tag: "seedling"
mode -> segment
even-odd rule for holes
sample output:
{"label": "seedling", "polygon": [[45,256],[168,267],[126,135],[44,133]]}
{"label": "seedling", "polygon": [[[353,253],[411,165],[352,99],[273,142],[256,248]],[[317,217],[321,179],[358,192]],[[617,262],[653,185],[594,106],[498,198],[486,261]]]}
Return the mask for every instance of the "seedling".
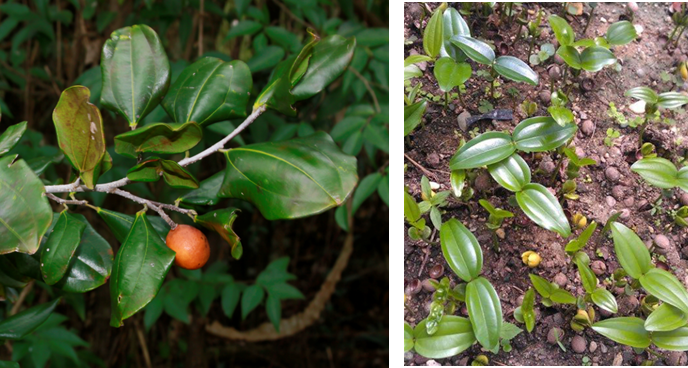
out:
{"label": "seedling", "polygon": [[528,332],[531,333],[534,328],[535,324],[535,314],[534,309],[535,297],[535,293],[533,289],[529,288],[527,292],[525,293],[522,304],[514,310],[514,317],[517,321],[525,324]]}
{"label": "seedling", "polygon": [[553,44],[549,43],[545,43],[540,46],[540,50],[535,54],[529,55],[529,61],[531,65],[538,65],[543,63],[555,54],[555,49]]}
{"label": "seedling", "polygon": [[614,145],[614,141],[618,138],[620,137],[620,131],[617,130],[612,128],[608,128],[606,132],[606,136],[604,139],[604,143],[606,146],[611,147]]}
{"label": "seedling", "polygon": [[430,218],[434,227],[439,230],[442,223],[440,208],[447,205],[447,197],[452,193],[449,191],[444,191],[436,193],[431,188],[428,178],[424,175],[421,179],[421,196],[423,200],[422,202],[418,204],[421,214],[430,213]]}
{"label": "seedling", "polygon": [[[688,24],[688,13],[687,8],[685,3],[676,3],[679,9],[674,8],[675,11],[671,18],[674,25],[674,27],[671,33],[667,42],[667,47],[673,40],[673,47],[676,48],[679,41],[685,29]],[[680,29],[678,36],[674,41],[674,37],[679,29]]]}
{"label": "seedling", "polygon": [[425,223],[425,219],[421,217],[421,212],[419,207],[412,196],[405,189],[404,206],[404,214],[407,221],[411,226],[408,231],[409,237],[414,240],[422,240],[429,243],[429,238],[431,234],[430,228]]}
{"label": "seedling", "polygon": [[522,102],[519,106],[521,110],[526,117],[530,117],[536,113],[537,111],[537,104],[527,99],[526,100]]}
{"label": "seedling", "polygon": [[672,109],[676,109],[683,105],[688,103],[688,96],[678,92],[665,92],[658,94],[653,90],[648,87],[637,87],[626,91],[625,96],[635,98],[644,102],[645,104],[644,110],[645,112],[644,121],[641,125],[639,133],[639,148],[643,143],[643,134],[651,118],[658,110],[658,108]]}
{"label": "seedling", "polygon": [[469,200],[473,197],[474,191],[472,188],[465,186],[466,182],[466,170],[452,170],[450,177],[450,181],[454,197],[460,200],[465,201]]}
{"label": "seedling", "polygon": [[437,332],[440,323],[444,315],[453,315],[458,307],[459,303],[465,301],[465,284],[461,284],[451,290],[449,278],[444,277],[438,282],[430,279],[430,282],[436,290],[433,295],[433,300],[430,309],[430,313],[426,320],[426,331],[428,335],[433,335]]}
{"label": "seedling", "polygon": [[616,63],[616,56],[608,49],[612,46],[624,45],[634,40],[637,36],[634,26],[629,21],[622,21],[612,24],[608,29],[605,37],[597,37],[593,39],[582,39],[575,42],[575,33],[572,28],[565,19],[555,15],[551,15],[548,20],[557,40],[560,45],[556,53],[563,59],[567,66],[564,70],[564,80],[563,85],[566,85],[566,80],[569,69],[574,76],[578,76],[582,70],[590,72],[597,72],[606,66],[611,65]]}
{"label": "seedling", "polygon": [[653,157],[649,158],[644,158],[635,162],[631,167],[632,171],[638,174],[651,185],[664,189],[670,189],[678,187],[684,191],[688,192],[688,166],[684,166],[680,170],[670,161],[664,158],[658,157]]}
{"label": "seedling", "polygon": [[563,149],[563,152],[569,160],[566,170],[566,174],[568,179],[575,179],[579,177],[580,169],[583,167],[597,164],[597,162],[591,158],[585,157],[582,158],[577,156],[575,149],[572,147],[567,147]]}
{"label": "seedling", "polygon": [[[528,59],[530,60],[532,55],[532,51],[534,46],[535,39],[540,37],[541,33],[540,27],[542,19],[543,14],[542,10],[539,10],[535,21],[529,21],[527,25],[528,33],[530,40],[528,54]],[[536,65],[538,64],[533,64]]]}
{"label": "seedling", "polygon": [[489,216],[486,225],[491,230],[493,241],[493,246],[496,251],[499,251],[499,246],[496,234],[496,230],[500,228],[504,220],[504,219],[513,217],[515,215],[513,213],[502,209],[496,208],[488,201],[484,199],[480,199],[479,202],[480,205],[489,212]]}
{"label": "seedling", "polygon": [[674,221],[674,223],[681,227],[688,227],[688,206],[683,206],[678,209],[679,210],[673,211],[673,209],[670,213]]}

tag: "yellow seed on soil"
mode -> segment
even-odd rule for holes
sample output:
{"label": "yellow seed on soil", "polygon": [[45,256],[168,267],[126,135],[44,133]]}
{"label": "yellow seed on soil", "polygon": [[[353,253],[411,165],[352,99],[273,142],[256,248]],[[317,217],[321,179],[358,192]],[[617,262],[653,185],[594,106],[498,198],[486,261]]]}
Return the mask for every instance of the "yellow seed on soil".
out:
{"label": "yellow seed on soil", "polygon": [[679,67],[680,74],[683,80],[688,80],[688,69],[686,65],[686,62],[681,62],[680,66]]}
{"label": "yellow seed on soil", "polygon": [[522,260],[524,264],[531,268],[537,267],[540,263],[541,259],[540,255],[533,251],[527,251],[522,254]]}
{"label": "yellow seed on soil", "polygon": [[584,229],[587,225],[587,218],[581,214],[577,213],[572,216],[572,221],[575,227],[579,229]]}

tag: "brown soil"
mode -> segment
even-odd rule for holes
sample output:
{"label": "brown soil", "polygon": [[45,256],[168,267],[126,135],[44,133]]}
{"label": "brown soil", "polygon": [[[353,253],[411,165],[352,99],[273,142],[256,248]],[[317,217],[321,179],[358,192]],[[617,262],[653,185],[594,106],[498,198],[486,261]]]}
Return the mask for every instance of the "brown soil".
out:
{"label": "brown soil", "polygon": [[[668,211],[681,205],[679,189],[664,198],[657,213],[652,214],[652,205],[662,193],[641,180],[629,167],[637,158],[638,131],[632,128],[622,128],[606,114],[611,101],[630,119],[636,116],[627,107],[632,101],[622,95],[629,88],[646,85],[660,92],[686,89],[661,79],[660,72],[674,73],[677,64],[687,58],[688,42],[684,36],[677,49],[665,47],[667,36],[672,30],[667,3],[641,3],[632,23],[644,28],[637,41],[612,49],[622,65],[620,73],[609,67],[595,74],[583,72],[577,81],[590,77],[596,85],[586,94],[574,85],[569,96],[577,124],[590,119],[596,128],[588,135],[579,130],[573,142],[579,153],[597,160],[597,165],[582,168],[577,183],[580,200],[565,200],[563,206],[568,216],[579,212],[602,226],[612,213],[622,212],[619,221],[632,228],[648,245],[657,234],[664,234],[671,240],[668,249],[651,249],[656,263],[663,260],[686,285],[687,230],[674,225]],[[512,317],[518,299],[531,285],[527,274],[532,272],[552,281],[559,272],[566,277],[565,289],[576,295],[583,295],[584,291],[576,268],[563,250],[568,240],[537,226],[517,208],[508,204],[510,194],[490,179],[490,184],[466,203],[451,197],[442,220],[457,218],[474,233],[482,247],[484,258],[483,275],[494,285],[501,300],[505,320],[525,328]],[[588,329],[581,333],[575,332],[568,326],[576,307],[558,305],[548,308],[539,303],[539,296],[536,303],[537,324],[531,335],[524,331],[512,341],[513,351],[495,355],[482,351],[478,344],[457,356],[436,361],[444,365],[466,365],[479,354],[486,354],[493,365],[582,365],[586,356],[592,365],[638,365],[646,359],[659,359],[647,353],[637,354],[629,347],[620,345]],[[440,184],[440,190],[450,190],[448,163],[462,139],[468,140],[473,137],[459,129],[457,117],[464,109],[477,116],[480,101],[487,98],[485,90],[489,83],[475,73],[484,67],[471,62],[473,70],[464,99],[467,106],[452,100],[446,112],[442,102],[428,104],[423,127],[419,126],[406,142],[405,151],[408,156],[433,174],[429,179]],[[551,59],[533,68],[540,75],[540,84],[535,87],[522,83],[501,81],[504,96],[493,103],[494,108],[514,109],[514,121],[482,121],[474,124],[480,133],[490,130],[511,130],[525,117],[517,106],[526,98],[539,104],[536,116],[546,115],[549,104],[539,98],[540,91],[549,91],[550,82],[545,68],[555,62]],[[655,144],[659,154],[676,162],[687,152],[685,113],[664,111],[661,116],[675,119],[675,126],[652,122],[645,134],[645,140]],[[460,281],[447,265],[438,246],[428,247],[405,236],[405,285],[412,280],[429,278],[428,271],[433,265],[441,264],[454,284]],[[610,24],[623,19],[629,14],[625,3],[599,3],[587,32],[588,38],[604,34]],[[598,236],[599,229],[584,250],[593,262],[603,261],[607,271],[598,277],[601,284],[619,267],[610,238]],[[487,199],[495,205],[516,213],[515,217],[504,222],[505,239],[499,242],[499,253],[492,249],[492,234],[485,224],[488,213],[476,202],[481,198]],[[420,21],[421,4],[405,3],[405,38],[417,37],[416,41],[405,47],[405,58],[412,50],[423,55],[422,33],[429,16]],[[523,154],[533,172],[532,180],[556,190],[561,188],[563,169],[553,186],[546,169],[551,170],[559,157],[555,154]],[[484,21],[474,14],[464,17],[477,38],[490,38],[499,33],[510,46],[519,25],[490,24],[482,30]],[[410,297],[405,309],[405,321],[414,326],[427,316],[432,293],[423,291]],[[531,20],[540,7],[544,6],[542,34],[536,45],[555,41],[545,17],[561,11],[559,5],[524,3]],[[642,315],[637,305],[643,294],[627,296],[612,290],[617,296],[619,316]],[[413,196],[420,202],[420,182],[423,172],[407,159],[408,168],[404,180]],[[428,64],[423,77],[412,80],[411,86],[422,81],[423,91],[443,97]],[[542,263],[535,269],[528,269],[519,258],[525,250],[534,250],[542,256]],[[565,330],[563,342],[567,352],[547,342],[547,333],[554,326]],[[590,9],[586,6],[584,15],[567,18],[581,40]],[[524,61],[528,59],[528,42],[520,38],[508,52]],[[664,363],[686,364],[686,353],[673,353],[657,350],[663,357]],[[429,365],[428,360],[411,351],[404,356],[406,365]],[[570,342],[578,334],[586,339],[585,353],[574,353]],[[622,132],[612,148],[605,145],[606,130],[611,127]],[[612,183],[604,173],[610,166],[618,170],[619,178]],[[513,96],[506,92],[511,87],[519,92]],[[465,308],[460,308],[457,314],[467,316]],[[429,3],[428,7],[434,10],[440,3]],[[433,231],[432,240],[439,241],[438,233]],[[688,204],[688,194],[682,200]]]}

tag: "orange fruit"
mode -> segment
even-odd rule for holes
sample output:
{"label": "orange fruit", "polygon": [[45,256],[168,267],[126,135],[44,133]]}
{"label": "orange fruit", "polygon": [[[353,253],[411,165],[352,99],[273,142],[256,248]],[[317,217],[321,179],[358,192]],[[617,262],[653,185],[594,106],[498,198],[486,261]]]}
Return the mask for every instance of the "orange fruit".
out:
{"label": "orange fruit", "polygon": [[210,249],[208,241],[205,235],[199,230],[191,226],[180,224],[174,230],[170,230],[166,238],[166,243],[168,247],[176,252],[175,263],[179,267],[190,270],[194,270],[202,267],[208,261],[210,254]]}

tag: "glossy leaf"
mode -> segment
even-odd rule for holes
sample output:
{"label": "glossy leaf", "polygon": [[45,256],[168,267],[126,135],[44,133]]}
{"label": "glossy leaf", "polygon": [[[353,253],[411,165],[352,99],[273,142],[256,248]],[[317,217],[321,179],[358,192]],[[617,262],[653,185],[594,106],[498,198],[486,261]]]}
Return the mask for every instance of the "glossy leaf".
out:
{"label": "glossy leaf", "polygon": [[47,198],[43,196],[45,189],[41,181],[23,160],[13,161],[17,158],[16,154],[0,158],[0,203],[4,204],[0,208],[0,254],[15,252],[33,254],[39,249],[41,239],[52,222],[53,213]]}
{"label": "glossy leaf", "polygon": [[404,351],[407,352],[409,351],[413,348],[414,344],[414,333],[413,329],[408,323],[404,322]]}
{"label": "glossy leaf", "polygon": [[404,79],[405,81],[416,77],[420,77],[424,74],[423,73],[418,66],[414,65],[409,65],[404,67]]}
{"label": "glossy leaf", "polygon": [[411,105],[404,105],[404,136],[409,134],[419,125],[424,114],[427,108],[427,100],[422,100],[418,102]]}
{"label": "glossy leaf", "polygon": [[175,252],[166,246],[148,220],[144,212],[139,212],[127,237],[117,253],[110,283],[112,311],[111,326],[120,328],[123,320],[130,317],[150,302],[155,296],[159,290],[161,285],[175,258]]}
{"label": "glossy leaf", "polygon": [[435,11],[428,22],[423,32],[423,45],[425,53],[432,58],[434,58],[439,54],[443,41],[443,17],[444,7],[440,6]]}
{"label": "glossy leaf", "polygon": [[604,67],[608,65],[614,64],[616,62],[616,58],[612,52],[606,48],[599,46],[587,47],[580,55],[581,63],[581,68],[589,72],[596,72],[600,70]]}
{"label": "glossy leaf", "polygon": [[265,218],[270,220],[301,217],[316,214],[342,204],[352,192],[357,182],[356,158],[343,153],[326,133],[318,132],[310,136],[278,142],[269,142],[249,145],[224,151],[228,163],[224,180],[218,196],[225,198],[236,198],[249,201],[256,205]]}
{"label": "glossy leaf", "polygon": [[671,331],[684,326],[688,323],[688,316],[678,308],[675,307],[668,303],[663,303],[648,316],[644,324],[644,328],[648,331]]}
{"label": "glossy leaf", "polygon": [[603,309],[611,313],[618,313],[618,306],[616,300],[612,294],[608,290],[601,288],[597,288],[591,293],[591,297],[594,304]]}
{"label": "glossy leaf", "polygon": [[516,149],[509,134],[498,132],[488,132],[480,135],[471,140],[461,147],[453,157],[450,162],[450,166],[452,170],[467,169],[493,164],[501,161],[512,155]]}
{"label": "glossy leaf", "polygon": [[606,39],[610,45],[624,45],[629,43],[634,40],[637,36],[636,30],[632,23],[628,21],[620,21],[612,24],[608,29],[606,35]]}
{"label": "glossy leaf", "polygon": [[155,182],[162,176],[167,184],[174,188],[198,188],[200,183],[186,170],[176,162],[171,160],[162,160],[156,157],[151,158],[136,165],[127,172],[127,178],[133,181]]}
{"label": "glossy leaf", "polygon": [[[128,235],[135,220],[135,216],[125,214],[101,208],[97,208],[97,212],[106,223],[118,242],[124,243]],[[164,243],[169,230],[169,226],[160,216],[147,216],[148,221],[149,220],[153,227],[160,236],[161,239]]]}
{"label": "glossy leaf", "polygon": [[41,256],[41,269],[44,280],[48,285],[52,285],[56,283],[63,277],[74,254],[81,241],[81,237],[86,227],[86,225],[64,210],[60,215],[43,249]]}
{"label": "glossy leaf", "polygon": [[5,130],[0,136],[0,157],[10,151],[18,143],[25,132],[27,127],[27,122],[26,121],[13,125],[12,125]]}
{"label": "glossy leaf", "polygon": [[488,166],[489,172],[493,179],[503,187],[513,192],[519,192],[526,184],[530,183],[531,177],[530,169],[524,159],[519,154],[515,153],[503,160]]}
{"label": "glossy leaf", "polygon": [[591,294],[597,289],[598,280],[596,276],[587,264],[577,260],[576,264],[578,268],[582,284],[586,292]]}
{"label": "glossy leaf", "polygon": [[592,325],[593,330],[616,342],[634,347],[643,349],[648,347],[651,344],[649,332],[644,329],[644,321],[636,317],[618,317],[600,321]]}
{"label": "glossy leaf", "polygon": [[136,127],[139,122],[158,105],[167,92],[170,82],[170,65],[163,46],[156,32],[146,25],[136,25],[129,27],[125,27],[114,31],[103,47],[101,64],[102,84],[101,105],[123,116],[132,128]]}
{"label": "glossy leaf", "polygon": [[639,279],[640,283],[645,290],[659,299],[678,308],[688,315],[688,292],[683,285],[674,275],[669,272],[659,268],[651,268],[644,273]]}
{"label": "glossy leaf", "polygon": [[574,117],[572,111],[566,107],[550,106],[547,110],[551,116],[560,126],[564,127],[568,124],[574,122]]}
{"label": "glossy leaf", "polygon": [[656,104],[659,98],[657,94],[651,89],[649,87],[641,86],[642,87],[637,87],[627,90],[624,95],[630,97],[638,99],[644,101],[649,104]]}
{"label": "glossy leaf", "polygon": [[538,74],[534,71],[524,62],[519,59],[512,56],[499,56],[494,63],[494,70],[501,75],[514,81],[527,83],[536,86],[539,82]]}
{"label": "glossy leaf", "polygon": [[485,348],[492,351],[499,344],[499,336],[502,324],[502,312],[499,298],[493,286],[484,277],[478,277],[467,284],[466,289],[466,304],[469,316],[471,320],[475,336],[479,343]]}
{"label": "glossy leaf", "polygon": [[684,166],[678,171],[677,180],[677,186],[681,188],[683,191],[688,192],[688,167]]}
{"label": "glossy leaf", "polygon": [[[93,177],[93,172],[104,157],[106,150],[106,145],[100,112],[97,107],[89,102],[90,92],[85,86],[73,86],[64,90],[52,115],[60,148],[65,154],[74,167],[81,173],[82,180],[88,188],[93,189],[97,178]],[[83,175],[90,172],[92,175]]]}
{"label": "glossy leaf", "polygon": [[471,59],[478,63],[487,65],[491,64],[495,59],[495,54],[488,44],[470,37],[459,35],[457,35],[451,38],[450,42],[458,47]]}
{"label": "glossy leaf", "polygon": [[12,316],[0,321],[0,339],[13,340],[21,339],[33,331],[46,321],[60,300],[59,298],[50,302],[41,304],[34,306]]}
{"label": "glossy leaf", "polygon": [[436,63],[433,72],[440,88],[444,93],[452,90],[455,87],[463,85],[471,76],[471,66],[467,63],[461,62],[457,62],[453,59],[449,57],[442,57]]}
{"label": "glossy leaf", "polygon": [[483,260],[481,248],[475,236],[460,222],[457,219],[453,218],[441,225],[440,234],[441,247],[445,259],[454,272],[462,279],[467,282],[478,277],[482,269]]}
{"label": "glossy leaf", "polygon": [[352,59],[356,44],[355,38],[345,38],[339,35],[332,35],[322,39],[313,46],[312,55],[308,62],[308,67],[305,73],[291,91],[291,92],[297,102],[311,97],[320,92],[342,74],[348,66]]}
{"label": "glossy leaf", "polygon": [[465,184],[465,179],[466,177],[465,170],[452,170],[450,176],[450,180],[452,191],[454,196],[458,198],[462,196],[463,191]]}
{"label": "glossy leaf", "polygon": [[120,154],[133,158],[137,158],[140,153],[147,153],[168,154],[181,153],[189,150],[198,144],[202,138],[203,134],[201,127],[195,121],[182,124],[175,124],[157,123],[145,126],[141,128],[115,136],[115,151]]}
{"label": "glossy leaf", "polygon": [[176,123],[184,123],[195,122],[202,126],[225,120],[246,116],[246,109],[253,85],[251,71],[245,62],[237,60],[226,62],[220,59],[212,57],[204,57],[185,68],[177,78],[162,101],[162,106],[168,114]]}
{"label": "glossy leaf", "polygon": [[252,311],[263,301],[265,294],[264,289],[260,286],[256,284],[249,286],[244,290],[243,295],[241,302],[241,308],[242,320],[244,320],[248,314]]}
{"label": "glossy leaf", "polygon": [[688,103],[688,96],[682,93],[676,92],[665,92],[658,95],[657,106],[662,108],[673,109],[677,108]]}
{"label": "glossy leaf", "polygon": [[641,240],[632,230],[620,223],[615,222],[610,225],[611,227],[615,251],[619,262],[628,275],[635,279],[640,279],[642,275],[646,273],[653,268],[649,251]]}
{"label": "glossy leaf", "polygon": [[578,70],[582,68],[582,64],[581,55],[575,47],[571,46],[560,46],[557,51],[557,55],[558,55],[565,61],[567,65],[574,69]]}
{"label": "glossy leaf", "polygon": [[660,332],[658,331],[653,333],[651,338],[653,343],[658,347],[662,349],[674,351],[684,351],[688,350],[688,327],[681,327],[672,331]]}
{"label": "glossy leaf", "polygon": [[543,152],[555,149],[564,144],[573,137],[577,129],[576,124],[568,124],[561,127],[552,117],[533,117],[522,121],[517,125],[513,132],[513,141],[517,149],[527,152]]}
{"label": "glossy leaf", "polygon": [[574,42],[575,34],[572,28],[565,19],[555,15],[548,16],[548,20],[558,42],[563,46],[568,46]]}
{"label": "glossy leaf", "polygon": [[217,195],[224,179],[225,171],[219,171],[210,177],[200,182],[199,188],[192,190],[180,197],[182,203],[197,205],[214,205],[218,203],[219,199]]}
{"label": "glossy leaf", "polygon": [[540,226],[548,230],[554,231],[565,238],[571,235],[570,226],[561,206],[557,200],[542,184],[531,183],[524,186],[522,191],[516,193],[516,199],[520,207],[528,217]]}
{"label": "glossy leaf", "polygon": [[521,307],[521,311],[526,328],[529,333],[533,331],[535,323],[535,314],[534,310],[535,294],[534,290],[530,287],[526,293],[525,293]]}
{"label": "glossy leaf", "polygon": [[217,232],[231,247],[231,253],[234,259],[240,259],[243,253],[242,245],[239,236],[234,231],[232,227],[238,215],[239,210],[235,208],[226,208],[209,212],[201,216],[194,216],[194,222],[198,223],[207,228]]}
{"label": "glossy leaf", "polygon": [[533,274],[529,274],[529,277],[534,287],[543,298],[547,298],[549,299],[551,295],[553,290],[555,289],[550,282],[543,278],[537,275]]}
{"label": "glossy leaf", "polygon": [[475,343],[476,339],[473,332],[470,319],[451,315],[445,315],[442,319],[436,332],[432,335],[428,335],[426,327],[427,319],[423,320],[417,324],[414,330],[415,343],[414,348],[415,352],[422,356],[433,359],[445,358],[457,355],[469,348]]}
{"label": "glossy leaf", "polygon": [[426,55],[414,54],[416,55],[411,55],[406,58],[404,62],[404,67],[406,67],[417,63],[430,61],[434,60],[432,58]]}
{"label": "glossy leaf", "polygon": [[86,225],[78,247],[71,260],[64,276],[55,286],[67,292],[74,293],[83,293],[94,289],[104,284],[109,279],[112,269],[114,256],[113,251],[109,244],[90,224],[82,214],[73,214],[73,217]]}
{"label": "glossy leaf", "polygon": [[470,29],[465,21],[454,7],[448,7],[443,14],[443,39],[442,46],[439,53],[440,57],[450,57],[457,61],[461,61],[465,60],[466,56],[458,47],[451,43],[450,39],[456,35],[470,36]]}
{"label": "glossy leaf", "polygon": [[574,254],[575,253],[584,247],[594,232],[597,227],[597,223],[593,220],[580,235],[575,239],[570,241],[565,247],[565,251],[570,254]]}
{"label": "glossy leaf", "polygon": [[678,185],[678,172],[674,164],[669,160],[659,157],[654,157],[652,158],[644,158],[635,162],[631,167],[632,171],[637,173],[650,184],[657,187],[667,189],[672,188]]}
{"label": "glossy leaf", "polygon": [[576,298],[569,292],[563,289],[558,288],[554,288],[551,293],[550,296],[551,301],[562,304],[576,304]]}

